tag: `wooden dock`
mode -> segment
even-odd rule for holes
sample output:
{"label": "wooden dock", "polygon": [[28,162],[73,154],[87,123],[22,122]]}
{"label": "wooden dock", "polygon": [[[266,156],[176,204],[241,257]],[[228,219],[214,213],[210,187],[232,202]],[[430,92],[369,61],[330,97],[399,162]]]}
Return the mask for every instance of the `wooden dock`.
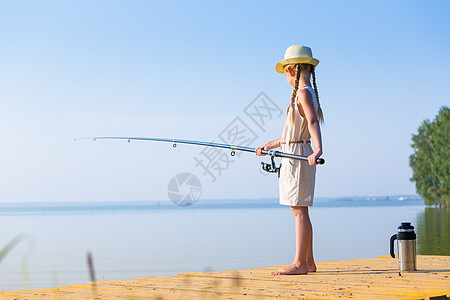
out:
{"label": "wooden dock", "polygon": [[287,276],[276,276],[270,275],[271,271],[276,270],[281,266],[234,271],[212,272],[196,272],[167,277],[153,277],[123,281],[99,281],[94,283],[56,288],[9,292],[0,292],[0,298],[25,299],[181,299],[267,299],[271,298],[292,299],[332,299],[343,298],[366,299],[447,299],[450,294],[450,256],[418,256],[417,263],[418,272],[399,272],[396,259],[386,256],[376,258],[322,262],[317,264],[319,271],[307,275]]}

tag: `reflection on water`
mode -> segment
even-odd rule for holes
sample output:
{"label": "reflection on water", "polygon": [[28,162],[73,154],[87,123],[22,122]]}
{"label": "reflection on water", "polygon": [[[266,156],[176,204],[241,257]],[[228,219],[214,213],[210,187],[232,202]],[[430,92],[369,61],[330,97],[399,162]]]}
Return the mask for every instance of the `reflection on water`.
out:
{"label": "reflection on water", "polygon": [[425,210],[417,215],[417,246],[418,254],[429,255],[450,255],[450,207],[426,207]]}

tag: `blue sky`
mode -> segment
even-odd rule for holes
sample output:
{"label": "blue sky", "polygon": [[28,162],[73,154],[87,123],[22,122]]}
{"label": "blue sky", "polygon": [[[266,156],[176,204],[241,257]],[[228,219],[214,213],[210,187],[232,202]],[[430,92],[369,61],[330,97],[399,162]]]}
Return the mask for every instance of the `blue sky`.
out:
{"label": "blue sky", "polygon": [[317,72],[319,94],[326,121],[323,131],[325,166],[318,167],[316,195],[320,197],[364,195],[411,194],[415,192],[408,163],[412,135],[424,119],[434,117],[442,105],[449,105],[450,2],[446,1],[284,1],[221,1],[0,1],[0,87],[0,128],[2,136],[0,181],[1,201],[102,201],[167,200],[167,186],[172,177],[181,172],[194,173],[203,184],[202,199],[275,197],[279,194],[276,176],[262,176],[258,170],[260,159],[244,153],[213,181],[194,162],[203,149],[195,146],[180,146],[174,149],[170,144],[72,141],[77,136],[147,136],[220,141],[219,136],[237,117],[246,122],[257,135],[253,147],[280,136],[285,115],[273,117],[263,130],[246,118],[245,109],[262,92],[284,111],[292,91],[283,76],[275,72],[275,63],[283,57],[285,49],[292,44],[309,45],[320,62]]}

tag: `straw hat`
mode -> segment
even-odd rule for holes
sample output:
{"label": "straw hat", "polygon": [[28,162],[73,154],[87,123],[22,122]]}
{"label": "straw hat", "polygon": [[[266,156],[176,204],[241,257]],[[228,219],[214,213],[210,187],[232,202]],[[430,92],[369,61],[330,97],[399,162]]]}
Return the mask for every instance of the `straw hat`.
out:
{"label": "straw hat", "polygon": [[305,46],[297,45],[293,45],[288,47],[285,53],[284,59],[280,61],[276,64],[276,71],[280,73],[284,73],[284,67],[291,64],[300,64],[298,63],[306,64],[310,64],[315,67],[319,64],[319,60],[313,58],[311,48]]}

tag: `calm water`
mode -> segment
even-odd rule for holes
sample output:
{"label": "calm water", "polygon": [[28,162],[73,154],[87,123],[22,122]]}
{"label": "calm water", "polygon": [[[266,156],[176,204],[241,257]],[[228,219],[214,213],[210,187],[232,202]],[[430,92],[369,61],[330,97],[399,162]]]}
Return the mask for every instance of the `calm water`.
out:
{"label": "calm water", "polygon": [[[193,271],[257,268],[290,263],[293,257],[295,247],[293,218],[288,207],[278,205],[276,199],[255,200],[202,201],[192,207],[180,208],[168,202],[159,204],[142,202],[138,203],[50,204],[0,204],[0,249],[17,236],[25,232],[25,236],[0,263],[0,290],[15,290],[69,285],[89,282],[86,254],[90,251],[93,256],[97,280],[121,280],[152,276],[164,276]],[[402,221],[411,221],[417,229],[418,254],[431,254],[450,255],[450,209],[426,208],[421,200],[396,201],[387,199],[374,201],[345,199],[318,199],[310,212],[314,229],[314,248],[316,261],[324,261],[371,257],[389,254],[389,239]]]}

